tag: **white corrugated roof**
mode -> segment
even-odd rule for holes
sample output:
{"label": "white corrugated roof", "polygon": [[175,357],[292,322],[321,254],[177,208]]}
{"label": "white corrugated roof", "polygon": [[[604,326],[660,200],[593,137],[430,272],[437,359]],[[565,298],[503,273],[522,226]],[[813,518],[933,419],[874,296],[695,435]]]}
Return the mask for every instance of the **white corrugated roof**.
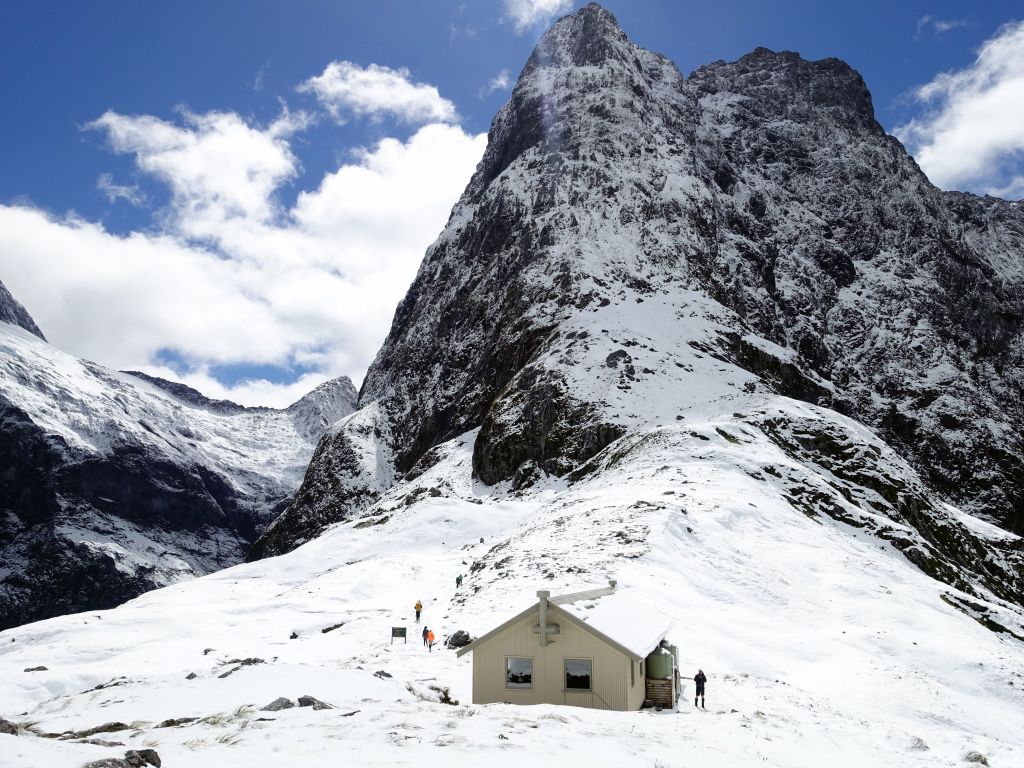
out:
{"label": "white corrugated roof", "polygon": [[644,657],[654,650],[667,634],[673,623],[661,612],[627,593],[619,592],[603,596],[589,608],[584,605],[570,603],[559,606],[584,620],[587,624],[640,657]]}
{"label": "white corrugated roof", "polygon": [[614,594],[616,590],[615,586],[609,585],[604,587],[588,589],[576,592],[550,597],[549,602],[559,605],[564,605],[573,603],[579,601],[592,600],[609,595]]}

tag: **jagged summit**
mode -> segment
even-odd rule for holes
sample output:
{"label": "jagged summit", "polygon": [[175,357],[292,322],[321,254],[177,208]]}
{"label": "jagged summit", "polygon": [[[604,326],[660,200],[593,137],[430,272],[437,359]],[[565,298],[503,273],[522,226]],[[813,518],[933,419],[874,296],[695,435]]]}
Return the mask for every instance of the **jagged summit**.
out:
{"label": "jagged summit", "polygon": [[12,295],[0,280],[0,322],[5,322],[20,327],[46,342],[45,337],[28,312]]}
{"label": "jagged summit", "polygon": [[292,416],[297,429],[313,443],[333,423],[355,410],[358,399],[358,395],[352,382],[348,377],[339,377],[320,384],[286,409]]}
{"label": "jagged summit", "polygon": [[756,103],[763,116],[803,120],[818,114],[856,127],[885,133],[875,120],[871,95],[861,75],[843,60],[832,57],[814,61],[803,59],[798,52],[774,51],[761,46],[734,62],[718,61],[695,70],[688,79],[702,94],[714,94],[721,91],[739,94]]}
{"label": "jagged summit", "polygon": [[596,3],[590,3],[574,13],[562,17],[542,36],[527,62],[524,74],[545,66],[601,66],[611,59],[625,63],[636,46],[626,36],[612,13]]}

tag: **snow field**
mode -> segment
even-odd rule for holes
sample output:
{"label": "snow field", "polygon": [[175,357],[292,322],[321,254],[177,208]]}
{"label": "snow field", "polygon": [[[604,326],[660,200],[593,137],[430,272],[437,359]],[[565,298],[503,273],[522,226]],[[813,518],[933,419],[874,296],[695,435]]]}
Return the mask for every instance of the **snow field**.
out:
{"label": "snow field", "polygon": [[[95,737],[155,747],[168,766],[393,765],[441,761],[456,765],[519,765],[524,759],[608,766],[771,766],[956,765],[975,750],[996,766],[1017,766],[1024,757],[1024,656],[1020,643],[992,633],[939,599],[948,588],[927,577],[890,546],[846,526],[805,516],[786,502],[772,478],[751,478],[744,466],[792,462],[767,440],[736,445],[724,439],[698,440],[690,432],[714,435],[716,426],[739,434],[743,425],[720,420],[658,430],[609,468],[570,486],[559,480],[521,495],[474,485],[469,473],[472,432],[449,445],[444,460],[413,482],[386,495],[361,519],[344,523],[288,555],[231,569],[147,594],[113,611],[63,617],[0,633],[0,715],[47,732],[80,730],[117,720],[133,728]],[[619,580],[618,600],[634,595],[671,617],[687,676],[700,666],[709,674],[707,712],[696,712],[685,698],[678,713],[615,713],[549,706],[471,705],[471,659],[437,646],[431,654],[422,647],[411,606],[421,598],[426,622],[441,639],[458,628],[479,635],[532,602],[537,587],[561,593],[604,584],[608,576]],[[1,765],[72,768],[120,749],[44,739],[24,733],[0,740]],[[280,695],[294,699],[306,693],[331,703],[333,710],[256,711]],[[408,626],[410,642],[390,644],[390,626]],[[155,728],[163,719],[206,718],[180,727]],[[265,660],[219,678],[249,656]],[[443,496],[420,494],[405,504],[417,488],[439,488]],[[437,702],[446,687],[459,706]],[[453,586],[459,572],[467,577],[460,591]],[[88,690],[122,677],[123,684]],[[21,672],[41,664],[45,672]]]}

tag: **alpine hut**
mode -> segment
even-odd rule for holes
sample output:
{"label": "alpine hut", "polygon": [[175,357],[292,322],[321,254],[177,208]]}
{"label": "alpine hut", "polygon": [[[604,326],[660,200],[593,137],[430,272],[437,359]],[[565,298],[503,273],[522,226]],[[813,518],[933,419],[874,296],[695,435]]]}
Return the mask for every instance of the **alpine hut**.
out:
{"label": "alpine hut", "polygon": [[548,591],[537,591],[537,602],[459,650],[457,656],[473,652],[473,703],[558,704],[623,711],[639,710],[646,703],[673,708],[679,695],[678,653],[665,639],[671,623],[661,614],[616,590],[614,580],[606,587],[552,597]]}

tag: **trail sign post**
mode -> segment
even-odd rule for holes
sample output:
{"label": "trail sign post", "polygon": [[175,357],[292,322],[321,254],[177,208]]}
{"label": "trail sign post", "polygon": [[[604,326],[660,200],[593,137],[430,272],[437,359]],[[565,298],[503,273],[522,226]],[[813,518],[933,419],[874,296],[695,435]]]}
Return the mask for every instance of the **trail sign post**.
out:
{"label": "trail sign post", "polygon": [[400,638],[407,643],[407,631],[406,627],[391,627],[391,645],[396,638]]}

